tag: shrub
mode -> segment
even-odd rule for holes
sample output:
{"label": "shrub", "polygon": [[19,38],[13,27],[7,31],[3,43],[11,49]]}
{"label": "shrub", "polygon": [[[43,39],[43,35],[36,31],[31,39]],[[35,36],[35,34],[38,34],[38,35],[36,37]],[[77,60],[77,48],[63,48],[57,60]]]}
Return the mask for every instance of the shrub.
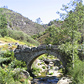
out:
{"label": "shrub", "polygon": [[40,63],[37,64],[40,65]]}
{"label": "shrub", "polygon": [[84,62],[80,61],[77,61],[79,62],[75,63],[73,70],[72,69],[71,75],[73,79],[73,84],[83,84],[84,82]]}
{"label": "shrub", "polygon": [[49,73],[49,75],[53,75],[53,73]]}
{"label": "shrub", "polygon": [[7,29],[0,29],[0,35],[3,37],[7,35],[8,33]]}
{"label": "shrub", "polygon": [[0,66],[0,83],[3,84],[12,84],[14,81],[13,77],[11,76],[13,76],[13,72],[12,72],[9,70],[5,68],[6,69],[2,69]]}
{"label": "shrub", "polygon": [[40,70],[42,70],[36,67],[35,66],[33,63],[32,68],[32,73],[36,75],[38,75],[39,72],[40,74]]}
{"label": "shrub", "polygon": [[12,56],[13,57],[14,56],[14,52],[11,52],[7,50],[4,54],[4,57],[11,57]]}
{"label": "shrub", "polygon": [[45,64],[43,61],[41,64]]}
{"label": "shrub", "polygon": [[7,52],[3,53],[3,57],[0,57],[1,59],[0,58],[0,63],[4,63],[8,65],[9,68],[14,68],[17,67],[15,68],[21,67],[19,68],[25,67],[26,68],[27,67],[25,62],[17,60],[14,56],[14,52],[6,51]]}
{"label": "shrub", "polygon": [[53,66],[51,66],[50,69],[53,69]]}
{"label": "shrub", "polygon": [[21,31],[10,30],[9,28],[8,32],[8,36],[16,40],[18,40],[28,42],[35,45],[35,44],[38,45],[39,43],[32,38],[30,38],[32,37],[28,35]]}
{"label": "shrub", "polygon": [[41,67],[44,69],[47,67],[43,66]]}

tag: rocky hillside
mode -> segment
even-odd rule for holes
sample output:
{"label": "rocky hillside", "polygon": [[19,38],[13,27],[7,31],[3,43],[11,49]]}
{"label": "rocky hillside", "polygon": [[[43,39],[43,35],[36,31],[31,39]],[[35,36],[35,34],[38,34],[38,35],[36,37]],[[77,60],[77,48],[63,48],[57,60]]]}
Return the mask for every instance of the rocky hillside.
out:
{"label": "rocky hillside", "polygon": [[31,20],[25,17],[18,13],[8,9],[4,8],[0,8],[2,11],[1,13],[6,15],[6,17],[8,24],[8,28],[12,29],[13,30],[18,30],[19,31],[20,30],[24,32],[29,35],[31,35],[36,34],[40,32],[44,32],[45,28],[43,26],[31,21]]}
{"label": "rocky hillside", "polygon": [[[53,26],[59,29],[63,23],[63,21],[59,21],[53,20],[54,21],[50,21],[48,24],[44,25],[46,28],[45,32],[35,35],[31,36],[41,44],[45,44],[45,41],[49,41],[45,39],[52,37],[51,36],[50,32],[51,33],[53,33],[49,30],[53,29],[52,25]],[[53,30],[56,31],[58,30]],[[52,28],[51,29],[51,27],[52,27]]]}
{"label": "rocky hillside", "polygon": [[59,20],[60,21],[54,20],[52,21],[51,21],[46,25],[48,26],[55,25],[57,27],[61,27],[61,26],[63,23],[63,21]]}

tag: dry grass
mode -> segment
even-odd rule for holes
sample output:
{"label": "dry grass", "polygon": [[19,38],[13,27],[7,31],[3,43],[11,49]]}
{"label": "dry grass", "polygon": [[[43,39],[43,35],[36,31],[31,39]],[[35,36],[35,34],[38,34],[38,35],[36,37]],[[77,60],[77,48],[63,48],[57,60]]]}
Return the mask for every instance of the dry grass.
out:
{"label": "dry grass", "polygon": [[[5,38],[0,38],[0,43],[4,45],[0,45],[0,49],[3,50],[9,50],[7,49],[12,50],[13,50],[18,46],[14,45],[16,43],[17,43],[21,45],[23,45],[34,46],[34,45],[27,42],[22,42],[18,40],[16,40],[12,38],[8,37],[3,37]],[[10,46],[7,44],[9,44],[13,44]]]}

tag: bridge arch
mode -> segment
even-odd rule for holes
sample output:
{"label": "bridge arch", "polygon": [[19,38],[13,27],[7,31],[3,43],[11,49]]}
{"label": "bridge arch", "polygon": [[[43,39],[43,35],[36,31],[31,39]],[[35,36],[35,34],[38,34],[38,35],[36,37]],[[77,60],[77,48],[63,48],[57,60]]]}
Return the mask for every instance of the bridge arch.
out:
{"label": "bridge arch", "polygon": [[27,65],[28,71],[32,70],[31,69],[31,67],[33,63],[35,60],[36,59],[43,54],[46,54],[47,53],[57,57],[59,60],[60,58],[60,60],[65,68],[67,64],[67,62],[65,58],[59,51],[59,49],[57,45],[56,46],[54,45],[44,45],[36,47],[32,47],[32,48],[22,45],[18,45],[14,52],[15,54],[16,59],[25,61]]}

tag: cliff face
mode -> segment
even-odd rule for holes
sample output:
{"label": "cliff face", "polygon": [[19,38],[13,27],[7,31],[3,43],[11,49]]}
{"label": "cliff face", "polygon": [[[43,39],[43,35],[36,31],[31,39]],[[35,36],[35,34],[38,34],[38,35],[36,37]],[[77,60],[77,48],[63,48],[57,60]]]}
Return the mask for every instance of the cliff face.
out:
{"label": "cliff face", "polygon": [[8,23],[8,28],[12,29],[13,30],[20,30],[24,32],[29,35],[31,35],[36,34],[40,32],[44,32],[45,30],[45,28],[41,25],[36,23],[25,17],[20,14],[8,9],[4,8],[1,9],[3,9],[2,14],[6,14],[6,18]]}

